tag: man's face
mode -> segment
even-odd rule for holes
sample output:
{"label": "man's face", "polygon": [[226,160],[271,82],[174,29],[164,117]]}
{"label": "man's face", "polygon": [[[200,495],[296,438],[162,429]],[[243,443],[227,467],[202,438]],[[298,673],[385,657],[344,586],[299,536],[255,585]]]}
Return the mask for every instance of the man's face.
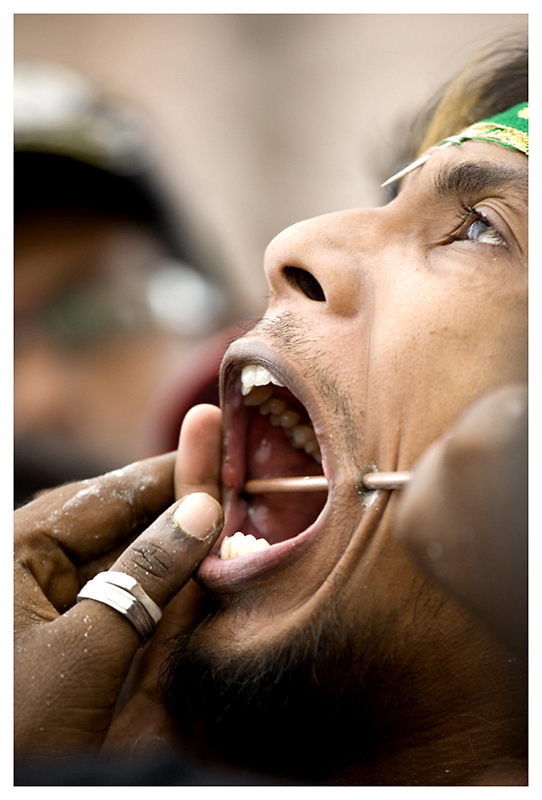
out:
{"label": "man's face", "polygon": [[[251,605],[251,613],[235,638],[247,646],[271,639],[295,625],[296,617],[312,614],[330,590],[345,592],[369,583],[365,591],[374,592],[374,577],[394,567],[382,561],[381,548],[386,552],[396,498],[388,492],[364,496],[357,491],[358,476],[367,466],[382,471],[410,469],[427,446],[445,431],[472,400],[501,383],[526,380],[527,292],[527,200],[519,179],[525,180],[527,158],[503,147],[473,142],[435,153],[424,167],[409,176],[397,198],[384,208],[340,212],[293,225],[271,243],[265,257],[271,293],[268,310],[262,321],[230,347],[223,366],[223,397],[225,444],[222,472],[227,520],[224,536],[239,531],[282,544],[250,556],[205,562],[198,575],[205,588]],[[327,499],[310,494],[243,497],[243,483],[251,478],[323,473],[330,484]],[[292,435],[260,405],[252,404],[266,395],[283,401],[285,409],[300,415],[295,427],[314,427],[321,459],[292,446]],[[246,364],[263,365],[279,384],[242,395],[241,374]],[[391,602],[388,591],[378,602]]]}
{"label": "man's face", "polygon": [[[270,548],[230,558],[208,557],[198,571],[197,580],[221,605],[194,637],[218,661],[233,653],[240,657],[271,652],[326,616],[361,650],[375,643],[396,665],[408,663],[409,680],[435,672],[434,653],[444,648],[449,665],[468,651],[476,637],[456,607],[443,604],[439,590],[428,585],[393,538],[398,492],[359,493],[357,486],[361,470],[410,470],[431,441],[444,434],[468,403],[495,386],[527,379],[527,157],[499,146],[472,142],[433,153],[428,163],[408,176],[397,197],[384,208],[347,210],[303,222],[284,231],[268,247],[265,265],[270,287],[269,307],[263,319],[230,347],[223,364],[223,424],[225,433],[222,475],[227,537],[238,531],[268,540]],[[324,473],[329,493],[247,496],[242,489],[247,479]],[[253,379],[246,365],[262,365],[273,378],[266,388],[242,394],[242,373],[247,391]],[[270,400],[280,400],[271,424]],[[303,428],[296,448],[292,444],[296,428]]]}

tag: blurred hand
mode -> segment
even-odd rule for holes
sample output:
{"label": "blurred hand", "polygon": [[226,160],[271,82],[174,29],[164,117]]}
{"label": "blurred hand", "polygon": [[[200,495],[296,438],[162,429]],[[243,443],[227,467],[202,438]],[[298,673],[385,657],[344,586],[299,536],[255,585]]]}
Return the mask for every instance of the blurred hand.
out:
{"label": "blurred hand", "polygon": [[415,466],[413,480],[403,494],[399,505],[398,535],[420,566],[475,614],[519,657],[527,657],[527,552],[528,530],[527,511],[528,489],[527,388],[522,386],[509,386],[482,397],[467,410],[447,436],[433,444]]}

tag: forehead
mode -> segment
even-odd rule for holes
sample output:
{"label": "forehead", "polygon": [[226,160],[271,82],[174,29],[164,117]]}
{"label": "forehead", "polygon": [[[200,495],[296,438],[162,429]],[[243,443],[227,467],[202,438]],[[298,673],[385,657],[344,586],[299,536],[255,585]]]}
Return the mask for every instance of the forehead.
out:
{"label": "forehead", "polygon": [[431,191],[442,198],[453,194],[495,192],[500,196],[509,196],[526,207],[528,203],[527,187],[528,171],[528,157],[518,151],[498,145],[475,141],[469,141],[440,150],[436,148],[432,149],[430,157],[427,161],[404,178],[400,188],[399,195],[404,192]]}

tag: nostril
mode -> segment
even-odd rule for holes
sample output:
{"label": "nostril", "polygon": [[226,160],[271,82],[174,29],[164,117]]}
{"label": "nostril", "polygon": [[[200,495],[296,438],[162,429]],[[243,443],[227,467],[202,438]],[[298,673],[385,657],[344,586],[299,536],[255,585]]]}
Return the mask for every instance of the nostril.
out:
{"label": "nostril", "polygon": [[309,272],[303,269],[295,267],[288,266],[284,268],[284,273],[289,283],[295,288],[300,290],[305,296],[314,301],[321,302],[326,302],[326,297],[320,284],[314,276]]}

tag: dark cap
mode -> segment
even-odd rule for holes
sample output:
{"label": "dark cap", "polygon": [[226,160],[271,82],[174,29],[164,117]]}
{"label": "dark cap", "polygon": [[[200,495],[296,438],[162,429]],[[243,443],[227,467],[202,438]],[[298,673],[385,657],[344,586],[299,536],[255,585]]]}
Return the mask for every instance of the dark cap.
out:
{"label": "dark cap", "polygon": [[85,77],[62,66],[49,63],[20,61],[14,66],[14,214],[46,208],[72,208],[100,211],[139,220],[152,226],[177,258],[185,258],[184,249],[175,231],[179,223],[173,223],[170,208],[152,173],[153,157],[151,141],[143,117],[128,105],[104,100]]}

